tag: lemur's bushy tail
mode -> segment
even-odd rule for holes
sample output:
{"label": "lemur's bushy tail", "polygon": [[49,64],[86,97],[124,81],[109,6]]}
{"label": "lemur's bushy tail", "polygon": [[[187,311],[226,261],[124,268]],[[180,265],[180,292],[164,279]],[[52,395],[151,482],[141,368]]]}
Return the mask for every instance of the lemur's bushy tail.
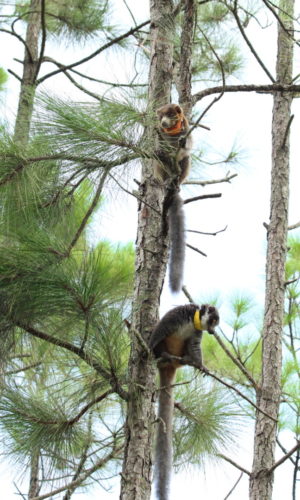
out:
{"label": "lemur's bushy tail", "polygon": [[160,375],[159,407],[158,414],[158,425],[156,443],[156,448],[154,474],[156,486],[156,496],[157,500],[169,500],[169,496],[170,482],[172,470],[172,431],[173,409],[174,405],[173,396],[173,389],[172,385],[175,375],[176,369],[171,364],[159,369]]}
{"label": "lemur's bushy tail", "polygon": [[171,245],[169,265],[169,278],[171,290],[174,292],[180,291],[182,286],[185,254],[185,224],[183,206],[183,202],[180,196],[176,193],[173,198],[169,211],[169,216],[170,238]]}

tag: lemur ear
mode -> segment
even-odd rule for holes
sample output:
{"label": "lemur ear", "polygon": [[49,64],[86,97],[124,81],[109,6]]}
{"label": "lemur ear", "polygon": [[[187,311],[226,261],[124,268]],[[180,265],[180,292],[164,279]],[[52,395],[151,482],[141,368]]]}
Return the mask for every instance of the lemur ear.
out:
{"label": "lemur ear", "polygon": [[182,108],[178,105],[176,105],[175,108],[176,113],[181,114],[182,114]]}

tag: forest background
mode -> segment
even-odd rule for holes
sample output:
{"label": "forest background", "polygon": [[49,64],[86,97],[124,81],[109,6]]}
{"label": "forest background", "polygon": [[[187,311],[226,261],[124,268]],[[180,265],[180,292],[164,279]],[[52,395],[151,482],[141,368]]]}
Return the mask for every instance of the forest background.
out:
{"label": "forest background", "polygon": [[[192,296],[199,302],[217,297],[222,319],[221,327],[226,331],[226,323],[231,324],[231,301],[233,297],[245,295],[250,298],[255,306],[251,312],[251,321],[257,329],[261,327],[261,313],[263,308],[266,231],[262,223],[268,221],[269,211],[271,140],[270,132],[272,101],[264,96],[250,93],[245,96],[241,94],[225,95],[210,111],[203,122],[210,130],[196,130],[194,142],[208,150],[212,162],[217,162],[233,148],[239,152],[237,163],[206,167],[201,170],[201,177],[212,179],[231,173],[238,173],[231,183],[222,185],[222,198],[215,200],[206,200],[186,207],[187,224],[189,228],[210,232],[227,229],[215,236],[189,236],[188,242],[207,253],[208,257],[202,257],[188,249],[185,281]],[[92,241],[106,238],[114,242],[134,241],[136,230],[136,201],[111,186],[107,191],[105,200],[89,231]],[[101,71],[96,77],[114,81],[130,81],[132,64],[119,49],[104,55],[101,61]],[[249,36],[255,39],[261,56],[269,68],[274,69],[276,52],[275,27],[268,30],[257,30],[254,24],[249,29]],[[296,98],[293,103],[295,116],[291,130],[291,187],[300,185],[298,162],[300,152],[297,137],[299,126],[298,102]],[[63,76],[59,76],[42,89],[47,89],[54,95],[84,101],[86,97],[67,84]],[[11,76],[4,94],[5,101],[2,116],[13,124],[18,86]],[[265,75],[245,51],[246,65],[240,70],[239,81],[265,82]],[[7,38],[9,50],[1,58],[1,66],[17,70],[18,64],[12,62],[12,57],[21,58],[22,48],[11,38]],[[117,1],[112,18],[125,29],[132,27],[132,19],[124,2]],[[173,306],[187,301],[185,295],[171,296],[165,286],[161,306],[161,314]],[[134,13],[138,24],[148,18],[145,12],[148,2],[127,2]],[[299,220],[298,190],[292,188],[290,202],[290,224]],[[278,475],[274,499],[281,498],[283,494],[279,486],[283,479]],[[66,46],[64,56],[66,65],[74,53],[72,48]],[[206,488],[210,491],[211,498],[215,499],[208,471]],[[245,480],[244,490],[240,489],[236,494],[236,498],[241,498],[242,491],[247,492],[247,485]],[[206,186],[205,193],[215,193],[218,189]],[[295,73],[299,65],[299,55],[295,54]],[[185,196],[189,197],[190,189],[187,185],[184,189]],[[94,63],[85,67],[87,73],[94,68]],[[293,446],[287,435],[286,449]],[[93,498],[92,494],[85,493],[81,498]],[[181,498],[179,486],[175,483],[175,490]],[[197,471],[195,482],[198,488],[199,477]],[[127,186],[131,186],[130,179],[124,179]],[[249,444],[247,440],[244,451],[248,452]],[[233,481],[229,479],[228,490]],[[212,474],[216,477],[216,467]],[[62,49],[56,49],[60,55]]]}

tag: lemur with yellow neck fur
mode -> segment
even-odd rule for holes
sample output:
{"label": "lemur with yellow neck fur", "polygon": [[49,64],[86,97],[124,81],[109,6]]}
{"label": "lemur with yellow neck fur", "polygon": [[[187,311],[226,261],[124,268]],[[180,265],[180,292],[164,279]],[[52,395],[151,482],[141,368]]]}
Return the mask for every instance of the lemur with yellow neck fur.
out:
{"label": "lemur with yellow neck fur", "polygon": [[169,192],[169,198],[167,203],[168,217],[170,229],[171,250],[170,257],[170,286],[172,291],[177,292],[181,289],[183,277],[183,272],[185,253],[185,234],[183,204],[182,200],[178,193],[179,185],[185,180],[189,173],[191,161],[190,156],[190,152],[192,145],[192,138],[189,132],[189,125],[181,107],[175,104],[168,104],[158,109],[157,114],[159,125],[158,135],[159,145],[156,155],[156,160],[154,166],[154,177],[161,182],[165,182],[170,179],[172,188]]}
{"label": "lemur with yellow neck fur", "polygon": [[206,330],[212,335],[219,322],[219,314],[215,307],[207,304],[199,306],[192,304],[179,306],[169,311],[158,323],[154,329],[150,338],[150,346],[156,358],[159,358],[158,365],[160,380],[158,415],[158,423],[155,459],[155,476],[157,500],[169,500],[169,488],[172,466],[172,439],[173,401],[173,383],[175,378],[176,370],[183,365],[188,364],[203,370],[201,347],[202,331]]}

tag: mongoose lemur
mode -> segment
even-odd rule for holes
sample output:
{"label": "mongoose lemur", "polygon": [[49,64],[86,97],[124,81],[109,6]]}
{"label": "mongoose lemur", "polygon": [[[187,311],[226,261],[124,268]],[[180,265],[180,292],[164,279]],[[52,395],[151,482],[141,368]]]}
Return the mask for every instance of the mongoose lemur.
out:
{"label": "mongoose lemur", "polygon": [[159,358],[158,366],[160,378],[158,417],[158,426],[156,443],[155,470],[154,474],[156,485],[157,500],[168,500],[170,479],[172,467],[172,430],[173,408],[173,390],[172,385],[175,377],[176,369],[183,365],[188,364],[203,370],[201,350],[202,331],[205,330],[214,335],[214,327],[219,324],[219,315],[216,307],[206,304],[200,306],[193,304],[176,307],[163,316],[154,329],[150,338],[150,347],[153,351],[156,358]]}
{"label": "mongoose lemur", "polygon": [[189,174],[191,160],[190,159],[190,152],[192,145],[192,141],[191,134],[188,134],[189,130],[189,125],[181,107],[175,104],[168,104],[158,109],[157,113],[159,124],[159,146],[156,156],[157,160],[154,165],[154,175],[161,183],[171,179],[170,187],[168,195],[166,199],[166,210],[168,210],[168,217],[170,229],[171,252],[169,266],[170,286],[172,291],[176,292],[180,291],[182,285],[185,250],[185,240],[184,213],[182,207],[183,203],[181,198],[178,193],[179,186]]}

